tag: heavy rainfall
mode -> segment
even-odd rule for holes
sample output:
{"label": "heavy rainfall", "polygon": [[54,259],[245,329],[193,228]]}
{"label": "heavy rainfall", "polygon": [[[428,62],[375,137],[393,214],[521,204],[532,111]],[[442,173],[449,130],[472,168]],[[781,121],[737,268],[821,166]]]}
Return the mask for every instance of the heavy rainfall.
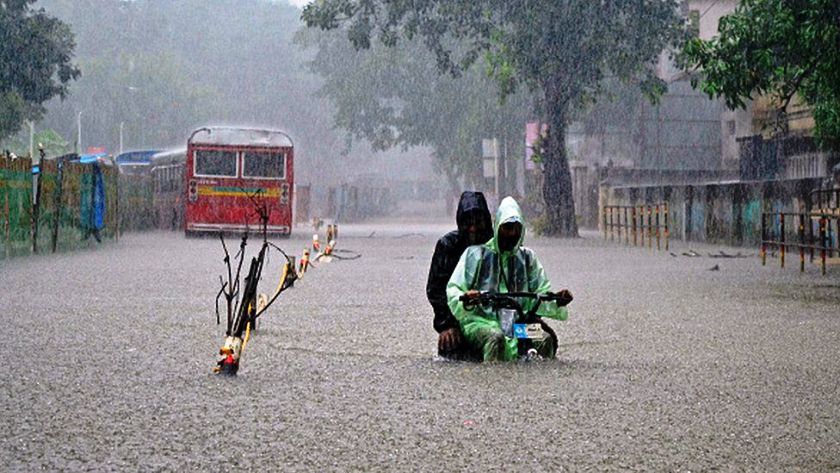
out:
{"label": "heavy rainfall", "polygon": [[840,53],[840,4],[832,0],[529,1],[193,0],[0,0],[0,323],[6,330],[0,353],[5,365],[1,394],[0,471],[394,470],[399,471],[826,471],[840,469]]}

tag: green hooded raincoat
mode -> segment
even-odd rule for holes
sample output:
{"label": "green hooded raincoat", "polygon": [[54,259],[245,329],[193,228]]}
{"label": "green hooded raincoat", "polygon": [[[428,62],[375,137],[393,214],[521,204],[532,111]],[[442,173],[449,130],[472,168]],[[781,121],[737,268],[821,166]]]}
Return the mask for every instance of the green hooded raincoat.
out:
{"label": "green hooded raincoat", "polygon": [[[505,346],[501,353],[494,352],[499,348],[489,343],[490,334],[497,336],[502,332],[496,310],[477,306],[467,311],[459,298],[469,290],[493,292],[528,292],[545,293],[551,290],[551,285],[542,266],[533,251],[522,246],[525,232],[525,225],[519,205],[512,197],[505,197],[497,210],[494,228],[494,236],[487,243],[468,247],[461,257],[447,285],[448,304],[453,314],[460,324],[465,337],[470,344],[483,348],[485,360],[494,360],[500,355],[502,360],[515,360],[518,356],[517,338],[504,337]],[[502,253],[497,245],[499,226],[511,222],[519,222],[522,226],[522,232],[518,243],[513,250]],[[562,320],[568,319],[568,308],[559,306],[553,301],[541,303],[538,316]],[[519,301],[527,313],[534,305],[536,300],[524,298]]]}

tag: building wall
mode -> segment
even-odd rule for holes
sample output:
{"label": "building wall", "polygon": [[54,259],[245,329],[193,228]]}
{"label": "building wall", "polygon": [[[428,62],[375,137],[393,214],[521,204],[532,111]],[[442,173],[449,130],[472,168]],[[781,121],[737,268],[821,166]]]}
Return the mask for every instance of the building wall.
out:
{"label": "building wall", "polygon": [[[810,110],[797,96],[788,106],[783,120],[779,122],[777,109],[779,105],[769,96],[760,96],[748,103],[746,109],[730,110],[723,107],[720,116],[721,144],[721,165],[723,169],[738,169],[744,166],[741,161],[744,157],[740,152],[739,140],[760,135],[766,140],[779,135],[810,136],[814,128],[814,121]],[[683,8],[690,21],[696,22],[700,39],[708,40],[717,36],[720,18],[734,11],[739,2],[735,0],[688,0],[683,3]],[[823,167],[827,163],[825,154],[811,153],[793,158],[790,169],[795,171],[779,177],[794,178],[827,176],[828,170]]]}
{"label": "building wall", "polygon": [[721,17],[732,12],[739,3],[735,0],[689,0],[684,8],[688,10],[689,19],[691,20],[693,16],[697,16],[699,20],[699,38],[707,40],[717,35],[718,31],[718,24]]}
{"label": "building wall", "polygon": [[[680,240],[724,244],[735,246],[757,246],[760,242],[762,212],[805,212],[815,207],[816,198],[812,191],[831,187],[832,183],[826,179],[806,179],[677,185],[637,186],[600,186],[599,191],[599,200],[602,210],[604,205],[639,205],[667,202],[669,206],[669,226],[672,237]],[[597,221],[602,222],[603,212]]]}
{"label": "building wall", "polygon": [[652,106],[643,102],[640,111],[640,154],[635,166],[641,168],[699,170],[720,169],[721,146],[720,119],[722,108],[719,101],[711,100],[703,94],[692,89],[687,79],[670,83],[668,93],[662,97],[658,106]]}

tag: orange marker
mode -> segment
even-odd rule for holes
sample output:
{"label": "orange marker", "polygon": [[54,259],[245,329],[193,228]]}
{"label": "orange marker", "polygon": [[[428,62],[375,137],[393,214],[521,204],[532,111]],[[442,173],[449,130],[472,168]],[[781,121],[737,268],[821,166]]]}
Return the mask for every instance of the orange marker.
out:
{"label": "orange marker", "polygon": [[305,273],[308,268],[309,264],[309,260],[310,252],[308,248],[305,248],[302,257],[300,261],[300,267],[299,272],[302,276]]}

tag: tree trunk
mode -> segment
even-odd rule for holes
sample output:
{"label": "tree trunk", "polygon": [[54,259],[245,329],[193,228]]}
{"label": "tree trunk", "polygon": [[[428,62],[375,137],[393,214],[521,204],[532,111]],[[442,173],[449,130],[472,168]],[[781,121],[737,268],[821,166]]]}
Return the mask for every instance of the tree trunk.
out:
{"label": "tree trunk", "polygon": [[434,156],[436,161],[435,166],[437,173],[442,174],[445,178],[447,186],[445,198],[446,216],[452,216],[455,212],[464,186],[460,182],[458,170],[456,166],[457,158],[449,154],[449,147],[445,146],[436,146]]}
{"label": "tree trunk", "polygon": [[543,148],[544,179],[543,188],[543,195],[545,203],[546,221],[545,233],[549,236],[568,237],[578,237],[578,231],[575,216],[571,176],[565,143],[567,108],[568,101],[563,99],[559,91],[559,80],[548,80],[544,87],[546,100],[545,104],[548,126],[548,132]]}
{"label": "tree trunk", "polygon": [[446,211],[447,216],[452,216],[455,212],[457,206],[457,202],[459,202],[461,191],[461,186],[456,175],[456,172],[453,165],[454,159],[451,157],[447,163],[442,163],[442,167],[444,171],[449,189],[446,201],[447,210]]}

